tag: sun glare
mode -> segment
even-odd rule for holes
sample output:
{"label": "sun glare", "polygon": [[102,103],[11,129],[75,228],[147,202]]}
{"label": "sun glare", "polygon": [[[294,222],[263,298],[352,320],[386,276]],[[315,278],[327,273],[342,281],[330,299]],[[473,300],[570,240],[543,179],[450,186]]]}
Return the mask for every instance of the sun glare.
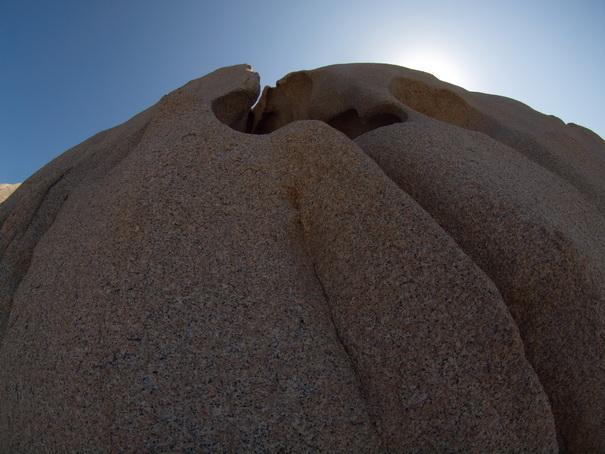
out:
{"label": "sun glare", "polygon": [[474,84],[473,79],[466,67],[464,62],[458,59],[453,55],[448,55],[443,52],[438,52],[431,50],[419,50],[405,56],[400,60],[399,64],[406,67],[430,73],[443,81],[451,83],[471,90]]}

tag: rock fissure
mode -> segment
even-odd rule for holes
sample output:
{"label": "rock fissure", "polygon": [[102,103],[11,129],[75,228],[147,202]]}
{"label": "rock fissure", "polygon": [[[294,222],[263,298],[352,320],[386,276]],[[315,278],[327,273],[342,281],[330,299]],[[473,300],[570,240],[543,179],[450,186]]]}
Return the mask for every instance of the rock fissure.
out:
{"label": "rock fissure", "polygon": [[354,376],[360,395],[366,404],[368,414],[369,414],[373,426],[379,435],[382,436],[378,423],[379,418],[372,406],[372,402],[369,400],[367,388],[365,387],[354,358],[347,344],[340,334],[340,330],[334,316],[333,310],[330,302],[330,298],[322,281],[318,273],[316,264],[312,261],[312,266],[315,277],[322,291],[322,294],[324,298],[326,310],[336,339],[342,350],[346,356],[350,369]]}
{"label": "rock fissure", "polygon": [[347,357],[352,370],[360,387],[360,391],[364,394],[364,389],[355,364],[354,359],[349,352],[349,349],[340,334],[340,331],[334,318],[333,311],[330,304],[330,299],[316,269],[316,265],[314,262],[312,265],[315,277],[322,291],[327,311],[330,321],[330,323],[333,328],[336,339]]}

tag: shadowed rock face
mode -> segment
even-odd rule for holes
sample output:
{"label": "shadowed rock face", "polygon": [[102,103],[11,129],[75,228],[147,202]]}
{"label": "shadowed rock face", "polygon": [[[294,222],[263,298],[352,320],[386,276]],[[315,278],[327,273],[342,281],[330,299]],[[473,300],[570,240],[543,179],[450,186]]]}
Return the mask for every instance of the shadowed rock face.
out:
{"label": "shadowed rock face", "polygon": [[426,74],[391,65],[337,65],[289,75],[265,91],[251,112],[260,91],[257,75],[244,65],[220,69],[173,92],[140,115],[69,150],[32,176],[0,206],[0,451],[253,452],[281,451],[397,452],[597,452],[605,450],[605,143],[591,132],[538,113],[512,100],[464,91]]}

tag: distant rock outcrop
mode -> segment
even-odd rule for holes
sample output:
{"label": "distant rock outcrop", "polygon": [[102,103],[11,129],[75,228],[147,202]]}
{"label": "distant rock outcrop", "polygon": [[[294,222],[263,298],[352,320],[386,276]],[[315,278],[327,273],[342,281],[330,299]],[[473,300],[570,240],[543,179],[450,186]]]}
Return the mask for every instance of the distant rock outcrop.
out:
{"label": "distant rock outcrop", "polygon": [[7,199],[20,185],[20,183],[16,183],[18,184],[0,184],[0,203]]}
{"label": "distant rock outcrop", "polygon": [[220,69],[179,89],[136,117],[67,151],[28,179],[0,208],[0,452],[310,452],[605,452],[605,143],[592,132],[544,115],[510,99],[464,91],[421,72],[388,65],[340,65],[290,74],[266,91],[251,112],[260,91],[258,75],[245,65]]}

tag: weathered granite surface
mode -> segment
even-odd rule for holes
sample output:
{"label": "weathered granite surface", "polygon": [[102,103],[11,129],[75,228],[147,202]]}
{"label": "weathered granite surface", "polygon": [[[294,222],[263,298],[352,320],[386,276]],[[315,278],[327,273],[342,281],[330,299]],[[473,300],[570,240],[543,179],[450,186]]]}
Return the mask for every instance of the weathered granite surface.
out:
{"label": "weathered granite surface", "polygon": [[467,92],[425,74],[389,65],[337,65],[289,75],[265,92],[252,113],[260,89],[258,75],[245,65],[220,69],[173,92],[138,116],[69,150],[32,176],[0,208],[0,452],[553,452],[604,452],[605,448],[605,144],[598,136],[505,98]]}

